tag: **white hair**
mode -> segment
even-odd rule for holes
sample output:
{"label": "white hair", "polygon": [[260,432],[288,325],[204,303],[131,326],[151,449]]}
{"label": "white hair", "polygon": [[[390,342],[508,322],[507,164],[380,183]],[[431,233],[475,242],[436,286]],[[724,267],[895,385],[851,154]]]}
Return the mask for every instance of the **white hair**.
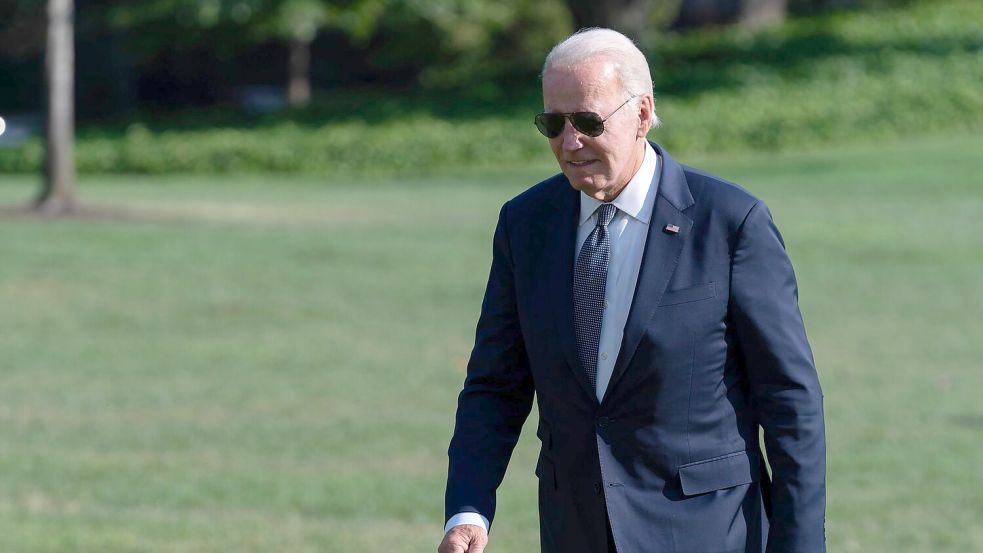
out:
{"label": "white hair", "polygon": [[652,128],[657,128],[660,122],[654,108],[655,99],[650,69],[646,58],[633,41],[618,31],[602,28],[585,28],[572,35],[555,46],[546,57],[543,67],[542,76],[550,67],[573,67],[596,57],[601,57],[612,63],[615,73],[618,77],[623,90],[628,96],[637,96],[648,93],[653,100]]}

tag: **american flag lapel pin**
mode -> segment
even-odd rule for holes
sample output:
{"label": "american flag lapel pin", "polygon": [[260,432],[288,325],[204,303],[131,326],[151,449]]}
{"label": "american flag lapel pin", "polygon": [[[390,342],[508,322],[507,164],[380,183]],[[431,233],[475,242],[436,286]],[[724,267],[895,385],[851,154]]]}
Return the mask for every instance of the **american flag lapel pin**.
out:
{"label": "american flag lapel pin", "polygon": [[672,224],[667,224],[664,228],[665,232],[669,233],[670,234],[678,234],[680,230],[680,227],[676,225]]}

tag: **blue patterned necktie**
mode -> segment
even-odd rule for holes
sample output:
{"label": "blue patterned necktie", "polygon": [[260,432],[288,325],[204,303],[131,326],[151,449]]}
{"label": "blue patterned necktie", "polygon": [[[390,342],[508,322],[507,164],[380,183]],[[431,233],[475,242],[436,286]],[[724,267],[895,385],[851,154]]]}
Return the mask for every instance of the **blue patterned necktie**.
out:
{"label": "blue patterned necktie", "polygon": [[597,360],[601,327],[603,316],[608,267],[610,259],[610,238],[608,226],[618,210],[613,204],[605,203],[598,208],[596,226],[584,242],[575,265],[573,283],[574,313],[574,326],[579,356],[592,388],[596,388]]}

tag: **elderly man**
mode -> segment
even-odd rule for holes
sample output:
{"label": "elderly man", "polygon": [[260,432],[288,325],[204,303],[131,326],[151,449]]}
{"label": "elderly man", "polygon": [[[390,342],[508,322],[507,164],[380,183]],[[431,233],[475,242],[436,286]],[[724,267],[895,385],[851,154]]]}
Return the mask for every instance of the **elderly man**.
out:
{"label": "elderly man", "polygon": [[[595,29],[579,32],[555,47],[545,61],[542,78],[545,111],[535,117],[563,172],[536,185],[503,205],[494,237],[492,265],[449,451],[445,534],[439,553],[483,552],[495,510],[495,494],[534,398],[538,401],[541,448],[538,464],[541,551],[557,553],[811,553],[824,551],[825,454],[822,394],[797,303],[797,285],[782,240],[765,205],[740,187],[678,163],[645,136],[657,121],[648,62],[630,40],[613,30]],[[758,441],[762,428],[770,473]]]}

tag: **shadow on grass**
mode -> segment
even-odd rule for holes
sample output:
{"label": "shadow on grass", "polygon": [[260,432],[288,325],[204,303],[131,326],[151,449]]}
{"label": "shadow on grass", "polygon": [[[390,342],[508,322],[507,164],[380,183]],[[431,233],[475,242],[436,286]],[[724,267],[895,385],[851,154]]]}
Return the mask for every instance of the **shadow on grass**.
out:
{"label": "shadow on grass", "polygon": [[122,221],[161,220],[161,214],[145,209],[115,205],[77,204],[65,212],[54,213],[42,210],[31,204],[1,204],[0,209],[0,220],[34,219],[39,220],[89,220]]}
{"label": "shadow on grass", "polygon": [[96,203],[77,203],[69,210],[56,213],[46,212],[28,204],[0,204],[0,221],[21,220],[49,221],[138,222],[183,224],[190,223],[212,223],[255,226],[260,225],[317,227],[351,223],[364,220],[364,216],[359,214],[354,215],[314,208],[280,207],[219,201],[169,202],[162,203],[134,201],[130,202]]}

